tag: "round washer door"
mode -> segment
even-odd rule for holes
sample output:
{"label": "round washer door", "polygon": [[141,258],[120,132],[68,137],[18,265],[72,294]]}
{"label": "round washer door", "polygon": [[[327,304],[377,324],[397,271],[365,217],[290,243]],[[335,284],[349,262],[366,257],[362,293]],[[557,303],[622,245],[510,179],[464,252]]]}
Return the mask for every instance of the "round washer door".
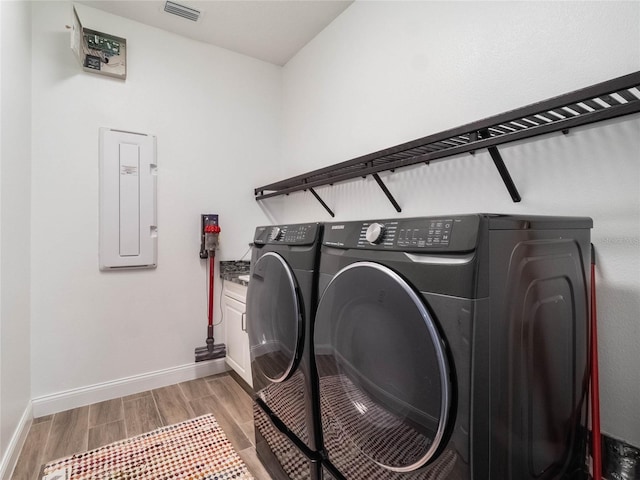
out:
{"label": "round washer door", "polygon": [[251,357],[254,382],[257,375],[262,376],[258,380],[278,383],[288,379],[298,364],[303,332],[301,306],[297,285],[292,271],[283,257],[273,252],[267,252],[256,261],[247,294],[247,310],[248,330],[251,352]]}
{"label": "round washer door", "polygon": [[428,463],[438,452],[444,441],[452,398],[448,360],[437,325],[420,295],[399,275],[385,266],[371,262],[358,262],[345,267],[334,276],[325,290],[318,306],[315,325],[314,345],[320,384],[321,411],[323,428],[331,428],[342,441],[326,445],[330,460],[332,455],[340,456],[343,448],[356,449],[378,465],[395,472],[410,472]]}

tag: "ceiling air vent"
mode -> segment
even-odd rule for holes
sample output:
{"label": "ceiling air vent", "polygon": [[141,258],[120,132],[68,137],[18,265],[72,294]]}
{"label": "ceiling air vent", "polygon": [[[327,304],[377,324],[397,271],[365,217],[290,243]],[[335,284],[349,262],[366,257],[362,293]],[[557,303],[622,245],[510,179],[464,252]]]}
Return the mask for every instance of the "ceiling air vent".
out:
{"label": "ceiling air vent", "polygon": [[194,21],[198,21],[201,14],[201,12],[195,9],[170,1],[166,1],[164,9],[165,12],[172,14]]}

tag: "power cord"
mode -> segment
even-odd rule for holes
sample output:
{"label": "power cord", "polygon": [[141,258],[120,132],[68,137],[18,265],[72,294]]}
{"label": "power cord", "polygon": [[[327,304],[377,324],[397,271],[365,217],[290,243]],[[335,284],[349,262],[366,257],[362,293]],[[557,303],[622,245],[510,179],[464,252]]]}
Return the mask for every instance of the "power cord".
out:
{"label": "power cord", "polygon": [[245,253],[244,253],[240,259],[240,261],[244,260],[244,259],[251,250],[253,247],[253,243],[249,244],[249,247]]}
{"label": "power cord", "polygon": [[[219,296],[219,300],[220,320],[212,325],[216,326],[219,325],[223,322],[224,318],[224,312],[222,300],[223,296],[224,283],[225,281],[224,277],[220,277],[221,279],[221,283]],[[206,276],[205,285],[205,289],[207,300],[208,302],[208,293],[209,289],[208,280],[209,276],[206,268],[205,269],[205,278]],[[241,257],[240,260],[241,262],[253,248],[252,242],[249,247]]]}

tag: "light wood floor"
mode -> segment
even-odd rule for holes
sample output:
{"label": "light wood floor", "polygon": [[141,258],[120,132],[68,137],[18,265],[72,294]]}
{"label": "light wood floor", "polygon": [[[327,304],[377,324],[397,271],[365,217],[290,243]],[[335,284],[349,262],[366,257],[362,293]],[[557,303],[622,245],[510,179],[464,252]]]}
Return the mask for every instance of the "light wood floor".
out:
{"label": "light wood floor", "polygon": [[11,480],[38,480],[42,465],[52,460],[79,452],[99,447],[125,438],[132,437],[163,426],[177,423],[208,413],[212,413],[240,456],[257,480],[271,480],[270,476],[264,469],[255,454],[252,409],[252,399],[229,374],[224,373],[95,404],[35,419],[31,427]]}

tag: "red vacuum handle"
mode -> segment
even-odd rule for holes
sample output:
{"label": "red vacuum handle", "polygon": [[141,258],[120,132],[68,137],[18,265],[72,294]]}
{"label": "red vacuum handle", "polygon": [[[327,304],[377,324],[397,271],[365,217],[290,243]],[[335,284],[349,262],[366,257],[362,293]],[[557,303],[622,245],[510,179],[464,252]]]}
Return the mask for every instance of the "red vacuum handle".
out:
{"label": "red vacuum handle", "polygon": [[[211,331],[213,324],[214,283],[214,269],[215,249],[215,245],[217,245],[217,234],[219,234],[221,230],[219,226],[214,224],[205,225],[204,231],[205,235],[215,235],[215,242],[208,251],[209,261],[209,287],[208,310],[208,326]],[[211,332],[210,336],[212,336]]]}
{"label": "red vacuum handle", "polygon": [[595,256],[595,251],[592,244],[591,249],[591,306],[590,310],[591,336],[591,342],[590,346],[591,356],[591,407],[592,445],[592,460],[593,480],[602,480],[602,474],[601,440],[600,421],[599,375],[598,364],[597,323],[596,292],[595,267],[596,263]]}
{"label": "red vacuum handle", "polygon": [[214,266],[215,252],[210,250],[209,255],[209,284],[208,319],[208,323],[209,327],[213,327],[213,320],[214,286]]}

